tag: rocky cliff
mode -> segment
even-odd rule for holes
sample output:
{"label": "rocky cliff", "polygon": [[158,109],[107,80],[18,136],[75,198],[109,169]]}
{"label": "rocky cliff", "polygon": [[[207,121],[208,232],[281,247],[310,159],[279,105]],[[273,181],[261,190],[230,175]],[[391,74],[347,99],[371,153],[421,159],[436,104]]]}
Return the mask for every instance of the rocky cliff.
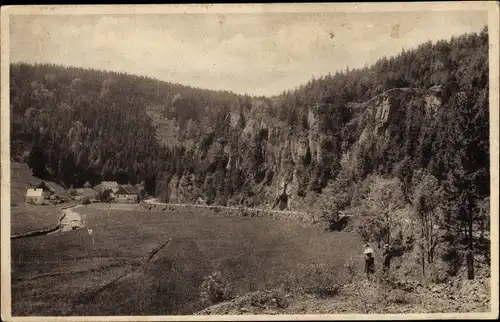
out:
{"label": "rocky cliff", "polygon": [[[252,101],[252,107],[243,113],[234,111],[229,114],[229,123],[233,136],[228,140],[221,138],[215,139],[204,154],[198,152],[203,150],[202,142],[195,142],[191,148],[199,163],[214,171],[205,176],[202,187],[196,186],[197,175],[189,172],[172,177],[168,184],[167,192],[162,198],[171,202],[191,202],[200,196],[215,203],[241,204],[279,209],[303,209],[330,183],[340,174],[351,179],[361,175],[360,170],[366,164],[366,156],[373,157],[380,155],[377,165],[383,168],[390,162],[394,164],[402,160],[383,159],[385,152],[398,145],[403,150],[404,141],[412,138],[406,137],[404,125],[410,120],[409,115],[420,115],[422,120],[431,119],[440,108],[442,100],[440,86],[429,89],[409,88],[395,88],[382,93],[365,102],[352,102],[346,104],[351,116],[336,133],[325,131],[321,121],[325,113],[320,104],[316,104],[307,110],[304,125],[300,130],[293,129],[278,118],[267,115],[264,109],[269,107],[257,99]],[[150,113],[159,130],[160,140],[167,141],[165,136],[161,137],[161,126],[167,122],[156,114]],[[321,171],[321,167],[330,167],[338,163],[334,173],[328,178],[321,174],[317,175],[316,171]],[[214,183],[225,187],[233,185],[231,193],[215,187]],[[325,180],[318,184],[319,189],[313,184],[319,179]],[[241,180],[236,183],[234,179],[239,176]],[[222,161],[223,167],[217,165]],[[227,200],[222,201],[224,194]],[[340,148],[340,141],[344,142]]]}

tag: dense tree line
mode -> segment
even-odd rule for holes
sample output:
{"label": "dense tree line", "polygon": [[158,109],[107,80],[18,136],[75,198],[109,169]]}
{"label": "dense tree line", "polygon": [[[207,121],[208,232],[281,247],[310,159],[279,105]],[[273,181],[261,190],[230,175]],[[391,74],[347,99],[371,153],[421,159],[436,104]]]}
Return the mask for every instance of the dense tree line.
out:
{"label": "dense tree line", "polygon": [[[30,151],[26,160],[36,176],[53,179],[68,185],[81,186],[85,182],[98,183],[103,180],[114,180],[134,183],[145,180],[150,192],[154,191],[157,176],[161,173],[177,171],[182,165],[179,160],[183,148],[161,146],[157,141],[156,132],[146,112],[146,105],[165,104],[164,109],[175,115],[181,124],[187,119],[196,119],[197,113],[190,109],[193,103],[196,107],[223,104],[233,95],[229,93],[208,91],[126,74],[42,64],[32,65],[19,63],[11,65],[11,150],[13,158],[22,158],[23,152]],[[178,99],[181,95],[190,99]]]}

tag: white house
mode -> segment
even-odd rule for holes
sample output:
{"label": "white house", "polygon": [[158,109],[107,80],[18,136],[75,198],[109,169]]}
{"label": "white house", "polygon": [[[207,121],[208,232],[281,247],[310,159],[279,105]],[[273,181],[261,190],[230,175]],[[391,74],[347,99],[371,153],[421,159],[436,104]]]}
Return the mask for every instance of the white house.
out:
{"label": "white house", "polygon": [[37,204],[43,202],[44,198],[44,193],[43,189],[39,188],[29,188],[26,193],[26,197],[25,201],[26,203]]}

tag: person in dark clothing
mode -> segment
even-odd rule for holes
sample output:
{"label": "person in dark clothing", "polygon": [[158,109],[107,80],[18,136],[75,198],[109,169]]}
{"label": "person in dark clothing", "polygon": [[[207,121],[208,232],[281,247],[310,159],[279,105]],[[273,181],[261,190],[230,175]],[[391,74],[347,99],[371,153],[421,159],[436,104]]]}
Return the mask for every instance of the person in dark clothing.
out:
{"label": "person in dark clothing", "polygon": [[365,247],[364,253],[365,259],[365,272],[367,279],[370,279],[372,275],[373,275],[375,271],[374,258],[373,253],[373,249],[367,244]]}
{"label": "person in dark clothing", "polygon": [[387,244],[384,245],[383,256],[383,270],[385,277],[388,273],[390,268],[390,263],[392,256],[391,247]]}

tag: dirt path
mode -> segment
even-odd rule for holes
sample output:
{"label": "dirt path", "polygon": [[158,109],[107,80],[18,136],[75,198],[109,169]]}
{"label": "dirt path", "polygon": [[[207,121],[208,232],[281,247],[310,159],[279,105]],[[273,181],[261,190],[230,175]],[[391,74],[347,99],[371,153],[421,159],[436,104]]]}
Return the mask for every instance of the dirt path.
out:
{"label": "dirt path", "polygon": [[[278,210],[258,208],[243,207],[217,206],[206,205],[192,204],[182,204],[166,203],[158,202],[156,199],[144,200],[146,204],[162,206],[183,207],[207,208],[210,209],[222,209],[243,211],[262,212],[272,213],[279,214],[305,215],[309,215],[312,213],[306,212],[286,210]],[[349,217],[354,216],[350,214],[345,214],[340,217]]]}
{"label": "dirt path", "polygon": [[60,228],[56,231],[52,233],[63,232],[64,232],[81,228],[85,227],[84,226],[81,215],[74,211],[76,209],[82,206],[78,205],[77,206],[70,208],[64,209],[62,210],[63,214],[63,216],[60,221]]}
{"label": "dirt path", "polygon": [[82,216],[73,210],[81,207],[81,205],[77,205],[72,207],[61,209],[62,215],[58,225],[48,229],[28,232],[24,234],[16,235],[11,236],[11,239],[25,238],[29,237],[33,237],[45,235],[50,235],[55,234],[61,232],[65,232],[77,229],[84,228],[85,226],[82,220]]}

